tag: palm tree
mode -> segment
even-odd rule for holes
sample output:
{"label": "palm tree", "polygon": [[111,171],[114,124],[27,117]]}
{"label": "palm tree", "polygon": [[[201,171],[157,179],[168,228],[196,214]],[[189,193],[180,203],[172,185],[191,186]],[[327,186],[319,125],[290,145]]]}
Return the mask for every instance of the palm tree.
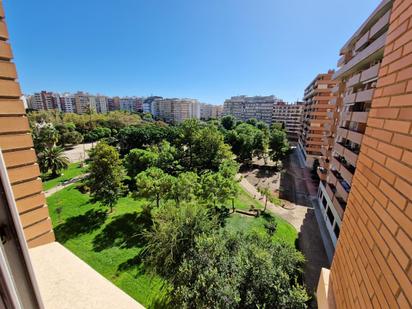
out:
{"label": "palm tree", "polygon": [[60,171],[67,168],[69,164],[69,160],[64,153],[64,148],[57,146],[53,146],[44,150],[39,157],[40,164],[43,168],[43,172],[50,170],[52,171],[51,177],[57,177]]}

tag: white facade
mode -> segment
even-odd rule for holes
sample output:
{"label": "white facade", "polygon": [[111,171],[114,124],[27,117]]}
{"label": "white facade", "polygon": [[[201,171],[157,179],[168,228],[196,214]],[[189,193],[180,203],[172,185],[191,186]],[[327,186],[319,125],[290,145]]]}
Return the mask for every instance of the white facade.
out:
{"label": "white facade", "polygon": [[66,93],[61,96],[60,97],[60,103],[62,111],[68,113],[75,113],[76,111],[76,103],[74,95],[67,93]]}
{"label": "white facade", "polygon": [[223,115],[232,115],[239,120],[244,121],[254,118],[258,120],[258,121],[262,121],[270,125],[272,124],[272,117],[273,107],[277,102],[282,101],[274,96],[259,96],[249,97],[242,95],[244,96],[236,96],[232,97],[224,102]]}
{"label": "white facade", "polygon": [[96,103],[96,111],[99,113],[107,113],[108,111],[108,98],[105,96],[98,95],[95,97]]}
{"label": "white facade", "polygon": [[200,119],[200,104],[197,100],[189,99],[178,99],[174,98],[172,99],[164,99],[154,100],[152,106],[156,109],[157,117],[167,122],[172,123],[179,123],[187,119]]}
{"label": "white facade", "polygon": [[223,110],[223,106],[219,105],[215,105],[211,104],[200,103],[200,119],[205,120],[213,119],[217,119],[220,118],[221,115]]}
{"label": "white facade", "polygon": [[298,102],[294,104],[288,104],[284,102],[278,102],[273,106],[273,110],[272,123],[283,123],[285,127],[285,130],[288,136],[289,141],[293,142],[293,143],[297,144],[299,137],[300,132],[302,128],[302,123],[303,103]]}

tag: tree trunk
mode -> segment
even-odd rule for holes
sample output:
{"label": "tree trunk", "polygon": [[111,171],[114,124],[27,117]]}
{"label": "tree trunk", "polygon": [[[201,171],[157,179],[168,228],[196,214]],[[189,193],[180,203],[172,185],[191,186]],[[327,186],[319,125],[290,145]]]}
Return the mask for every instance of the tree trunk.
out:
{"label": "tree trunk", "polygon": [[234,198],[232,198],[232,209],[233,213],[235,213],[235,209]]}
{"label": "tree trunk", "polygon": [[158,193],[156,196],[156,202],[157,208],[159,208],[160,202],[160,197]]}
{"label": "tree trunk", "polygon": [[265,199],[265,204],[263,212],[266,212],[268,198],[267,195]]}

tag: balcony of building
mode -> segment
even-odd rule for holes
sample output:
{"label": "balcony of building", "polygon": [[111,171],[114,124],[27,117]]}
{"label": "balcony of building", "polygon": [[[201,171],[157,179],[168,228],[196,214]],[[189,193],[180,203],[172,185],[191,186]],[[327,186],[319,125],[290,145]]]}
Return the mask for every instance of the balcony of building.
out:
{"label": "balcony of building", "polygon": [[373,94],[374,89],[372,87],[371,89],[367,89],[362,91],[358,91],[356,94],[356,98],[355,102],[368,102],[372,100]]}
{"label": "balcony of building", "polygon": [[343,219],[344,211],[346,207],[346,203],[345,200],[340,197],[336,194],[332,197],[332,203],[341,220]]}
{"label": "balcony of building", "polygon": [[350,162],[352,165],[356,166],[357,158],[358,160],[359,150],[360,149],[359,145],[353,145],[350,141],[346,140],[347,141],[336,142],[334,148],[334,150],[344,157],[346,161]]}
{"label": "balcony of building", "polygon": [[372,80],[376,78],[377,78],[379,72],[380,64],[381,63],[378,63],[365,70],[361,73],[360,82],[363,82]]}
{"label": "balcony of building", "polygon": [[320,167],[321,167],[326,170],[328,170],[330,167],[330,162],[328,158],[321,156],[323,157],[320,157],[319,161]]}
{"label": "balcony of building", "polygon": [[350,190],[350,186],[349,185],[337,170],[333,169],[329,170],[331,171],[330,175],[329,175],[331,183],[335,185],[337,193],[344,201],[347,201],[348,195]]}
{"label": "balcony of building", "polygon": [[29,250],[30,257],[45,308],[86,308],[90,309],[113,308],[125,309],[128,308],[145,308],[129,296],[64,247],[55,241]]}
{"label": "balcony of building", "polygon": [[328,146],[324,146],[323,144],[320,148],[320,152],[323,156],[328,157],[330,157],[331,153],[331,148]]}
{"label": "balcony of building", "polygon": [[350,186],[354,174],[355,173],[356,167],[351,164],[348,162],[346,160],[343,156],[333,156],[331,162],[335,169],[339,171],[340,174]]}

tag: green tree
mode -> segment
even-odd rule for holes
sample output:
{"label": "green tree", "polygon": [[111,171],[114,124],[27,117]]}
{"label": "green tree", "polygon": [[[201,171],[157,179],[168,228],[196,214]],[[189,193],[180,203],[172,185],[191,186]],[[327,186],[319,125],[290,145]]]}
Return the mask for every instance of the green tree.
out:
{"label": "green tree", "polygon": [[201,129],[200,129],[193,142],[192,149],[191,151],[193,156],[192,162],[193,162],[192,166],[196,168],[199,171],[206,170],[210,170],[217,171],[220,165],[223,161],[228,159],[232,159],[233,154],[230,150],[230,146],[224,143],[224,136],[214,125],[210,125]]}
{"label": "green tree", "polygon": [[272,195],[270,189],[267,187],[260,187],[259,186],[258,191],[261,195],[265,197],[265,203],[263,212],[266,212],[268,199],[270,199]]}
{"label": "green tree", "polygon": [[175,201],[178,206],[183,201],[190,201],[195,199],[197,194],[199,190],[199,177],[196,173],[192,172],[185,172],[180,174],[176,177],[172,179],[172,184],[170,192],[171,196]]}
{"label": "green tree", "polygon": [[50,149],[57,143],[59,136],[58,132],[55,128],[52,123],[46,123],[42,122],[44,123],[36,123],[32,129],[32,132],[34,147],[38,155],[40,153],[45,149],[48,148]]}
{"label": "green tree", "polygon": [[222,117],[220,122],[221,122],[222,127],[227,130],[233,130],[235,128],[236,124],[236,118],[234,116],[230,115],[227,115]]}
{"label": "green tree", "polygon": [[158,159],[158,154],[154,152],[149,150],[139,149],[133,149],[124,157],[124,165],[126,169],[128,176],[134,179],[140,172],[144,171],[150,167],[155,166]]}
{"label": "green tree", "polygon": [[137,190],[134,195],[136,198],[141,197],[156,201],[156,206],[159,207],[160,205],[160,200],[165,197],[170,196],[170,191],[172,187],[173,181],[173,177],[167,174],[162,170],[156,167],[152,167],[140,173],[136,177],[136,184]]}
{"label": "green tree", "polygon": [[186,255],[172,283],[174,287],[172,298],[173,305],[180,308],[307,308],[306,302],[309,298],[304,288],[297,283],[304,259],[301,253],[289,245],[273,242],[269,236],[235,234],[223,230],[219,233],[211,234],[202,234],[196,238],[195,246]]}
{"label": "green tree", "polygon": [[125,172],[117,150],[113,147],[102,142],[97,144],[97,146],[90,151],[90,156],[89,173],[86,182],[90,189],[90,194],[92,198],[92,202],[100,202],[102,205],[110,207],[110,212],[113,212],[113,207],[121,196],[124,190],[123,180],[125,175]]}
{"label": "green tree", "polygon": [[158,210],[153,216],[153,226],[151,230],[146,232],[145,235],[148,243],[144,251],[144,260],[146,265],[156,273],[173,280],[178,269],[186,254],[193,248],[196,237],[205,233],[209,233],[218,227],[216,219],[209,213],[207,209],[193,202],[191,203],[182,203],[179,207],[175,205],[169,205]]}
{"label": "green tree", "polygon": [[66,169],[69,164],[69,160],[64,153],[64,148],[57,146],[53,146],[49,148],[47,146],[39,155],[39,165],[43,173],[47,173],[51,169],[51,176],[54,178],[58,176],[61,170]]}
{"label": "green tree", "polygon": [[193,119],[189,119],[182,122],[179,126],[179,136],[176,142],[178,146],[182,149],[183,155],[183,163],[190,171],[193,167],[193,162],[194,156],[193,151],[193,147],[197,138],[197,136],[201,128],[199,120]]}
{"label": "green tree", "polygon": [[247,120],[246,123],[254,126],[255,127],[257,126],[258,120],[255,118],[251,118]]}
{"label": "green tree", "polygon": [[289,152],[290,148],[287,138],[286,132],[285,131],[274,128],[273,128],[270,133],[269,145],[270,149],[270,154],[271,158],[275,163],[277,166],[278,161],[283,160]]}
{"label": "green tree", "polygon": [[226,140],[232,147],[232,151],[237,155],[237,159],[242,162],[250,162],[254,156],[262,152],[265,144],[264,140],[265,136],[263,132],[252,125],[244,123],[238,125],[234,130],[230,131],[226,134]]}
{"label": "green tree", "polygon": [[150,150],[155,154],[157,158],[155,162],[155,166],[161,169],[166,172],[171,174],[175,173],[181,169],[179,158],[179,154],[177,148],[172,146],[168,141],[164,140],[157,145],[151,147]]}

